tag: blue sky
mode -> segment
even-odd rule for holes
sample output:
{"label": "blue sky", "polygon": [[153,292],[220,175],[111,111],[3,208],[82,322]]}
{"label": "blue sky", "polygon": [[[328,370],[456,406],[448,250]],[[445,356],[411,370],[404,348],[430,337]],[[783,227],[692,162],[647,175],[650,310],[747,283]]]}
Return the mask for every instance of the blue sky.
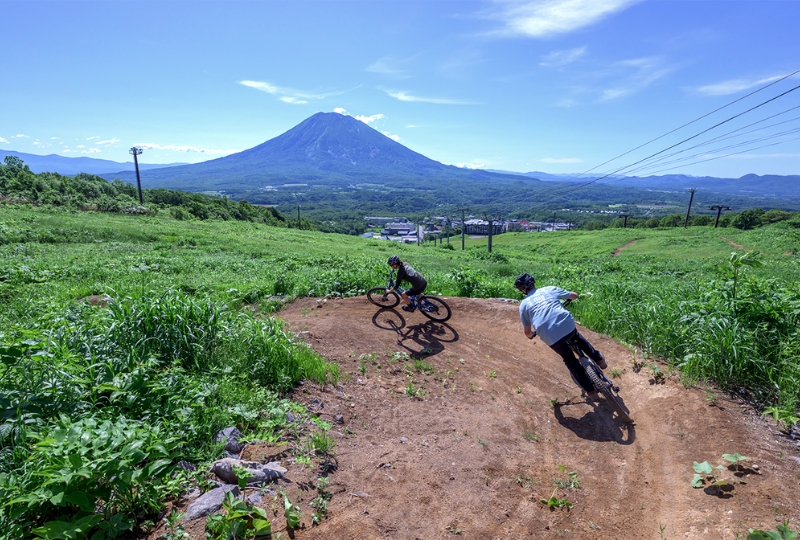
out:
{"label": "blue sky", "polygon": [[[249,148],[281,134],[316,112],[341,112],[360,119],[409,148],[443,163],[494,169],[558,173],[609,172],[631,164],[800,85],[800,77],[778,78],[800,69],[800,0],[703,0],[337,1],[70,1],[0,0],[4,26],[0,36],[3,76],[0,85],[0,150],[129,161],[128,149],[136,144],[145,150],[140,159],[147,163],[200,162]],[[800,90],[791,92],[682,145],[679,150],[717,136],[721,139],[662,161],[634,174],[673,173],[738,177],[747,173],[800,175],[800,111]],[[606,165],[601,164],[741,97],[745,99]],[[747,94],[770,83],[774,85],[746,98]]]}

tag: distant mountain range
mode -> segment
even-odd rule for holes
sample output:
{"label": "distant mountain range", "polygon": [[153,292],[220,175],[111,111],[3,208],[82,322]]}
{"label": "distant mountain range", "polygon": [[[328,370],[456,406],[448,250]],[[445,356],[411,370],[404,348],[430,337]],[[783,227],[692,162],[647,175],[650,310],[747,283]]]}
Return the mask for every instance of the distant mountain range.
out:
{"label": "distant mountain range", "polygon": [[[271,202],[275,197],[267,193],[289,186],[322,187],[340,189],[362,185],[380,185],[387,189],[438,190],[440,197],[461,190],[484,190],[487,203],[493,198],[492,190],[510,190],[514,184],[536,190],[553,191],[553,182],[564,183],[588,182],[595,177],[577,175],[466,169],[443,164],[411,150],[352,117],[336,113],[317,113],[286,132],[255,147],[224,157],[195,164],[152,165],[140,160],[143,187],[160,187],[190,191],[216,191],[257,202]],[[686,193],[687,188],[697,188],[700,192],[724,194],[735,197],[740,205],[743,198],[765,201],[800,201],[800,176],[748,175],[737,179],[675,175],[639,177],[603,178],[583,189],[598,201],[603,193],[617,200],[625,191],[638,190],[637,200],[642,200],[642,192]],[[71,175],[83,172],[135,182],[134,164],[87,158],[67,158],[55,155],[41,156],[0,150],[0,160],[6,155],[18,155],[34,172],[50,171]]]}
{"label": "distant mountain range", "polygon": [[[108,160],[84,157],[66,157],[53,154],[45,156],[12,151],[0,150],[0,162],[7,156],[19,157],[34,173],[49,172],[55,172],[67,176],[73,176],[81,172],[98,175],[112,174],[117,172],[134,171],[134,162],[117,162]],[[185,163],[165,164],[149,164],[140,162],[140,171],[179,165],[183,165]]]}
{"label": "distant mountain range", "polygon": [[[668,175],[641,177],[630,176],[602,178],[596,183],[624,187],[632,187],[646,190],[665,191],[685,191],[691,188],[710,192],[755,197],[800,198],[800,175],[760,175],[750,174],[737,178],[726,178],[684,175]],[[598,176],[574,174],[552,174],[540,172],[514,173],[507,171],[495,170],[491,172],[514,174],[546,181],[584,183],[594,180]]]}

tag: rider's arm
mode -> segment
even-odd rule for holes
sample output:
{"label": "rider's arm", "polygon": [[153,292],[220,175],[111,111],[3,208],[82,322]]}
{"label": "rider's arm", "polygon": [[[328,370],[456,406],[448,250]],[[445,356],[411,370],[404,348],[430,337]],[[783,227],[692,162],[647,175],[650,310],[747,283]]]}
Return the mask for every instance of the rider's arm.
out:
{"label": "rider's arm", "polygon": [[525,335],[528,339],[533,339],[536,335],[536,334],[532,329],[531,325],[527,325],[523,327],[523,331]]}

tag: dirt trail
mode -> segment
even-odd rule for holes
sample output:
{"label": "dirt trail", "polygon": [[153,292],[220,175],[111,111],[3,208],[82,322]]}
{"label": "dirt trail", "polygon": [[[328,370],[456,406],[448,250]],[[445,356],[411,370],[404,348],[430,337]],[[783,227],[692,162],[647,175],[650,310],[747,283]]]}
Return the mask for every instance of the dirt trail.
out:
{"label": "dirt trail", "polygon": [[[581,330],[608,359],[608,372],[618,369],[622,396],[637,425],[626,430],[603,403],[594,407],[583,400],[560,359],[537,339],[529,342],[521,333],[517,305],[496,300],[448,298],[454,316],[446,324],[428,322],[421,314],[379,309],[360,297],[319,303],[313,299],[300,299],[278,314],[318,352],[340,363],[348,379],[337,389],[305,389],[294,397],[301,401],[321,400],[325,415],[344,415],[344,425],[334,425],[339,469],[331,475],[330,517],[319,526],[296,533],[299,538],[449,538],[457,534],[463,538],[659,538],[661,525],[664,537],[730,539],[752,527],[772,528],[786,517],[800,524],[799,448],[737,402],[719,396],[711,405],[704,390],[685,388],[671,376],[662,384],[655,383],[648,366],[634,373],[632,350],[592,331]],[[693,461],[722,464],[721,454],[736,452],[750,457],[742,483],[721,497],[691,487]],[[572,501],[574,508],[550,510],[539,501],[553,494],[554,478],[568,479],[559,466],[577,473],[581,489],[557,490],[556,497]],[[389,361],[397,350],[421,359],[434,369],[427,376],[413,369],[413,361]],[[425,390],[423,397],[409,397],[404,391],[409,382]],[[375,363],[358,357],[374,353]]]}
{"label": "dirt trail", "polygon": [[622,251],[623,250],[634,245],[635,245],[638,240],[634,240],[618,248],[616,248],[612,254],[612,257],[616,257],[620,255]]}

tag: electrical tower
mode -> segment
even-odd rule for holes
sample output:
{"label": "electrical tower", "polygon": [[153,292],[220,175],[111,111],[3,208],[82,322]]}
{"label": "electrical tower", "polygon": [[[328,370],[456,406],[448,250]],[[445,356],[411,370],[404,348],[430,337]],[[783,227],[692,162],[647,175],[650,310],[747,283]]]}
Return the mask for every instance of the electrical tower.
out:
{"label": "electrical tower", "polygon": [[716,205],[714,205],[708,208],[711,210],[717,210],[716,220],[715,221],[714,228],[717,228],[721,213],[721,211],[726,210],[732,210],[732,207],[728,206]]}
{"label": "electrical tower", "polygon": [[684,228],[687,228],[689,217],[693,199],[694,194],[696,190],[696,188],[689,188],[690,194],[690,199],[687,210],[684,226]]}
{"label": "electrical tower", "polygon": [[140,177],[138,161],[138,155],[141,155],[143,151],[141,148],[136,147],[132,147],[129,151],[130,154],[134,156],[135,167],[137,182],[139,200],[141,205],[143,205],[143,197],[142,193]]}

